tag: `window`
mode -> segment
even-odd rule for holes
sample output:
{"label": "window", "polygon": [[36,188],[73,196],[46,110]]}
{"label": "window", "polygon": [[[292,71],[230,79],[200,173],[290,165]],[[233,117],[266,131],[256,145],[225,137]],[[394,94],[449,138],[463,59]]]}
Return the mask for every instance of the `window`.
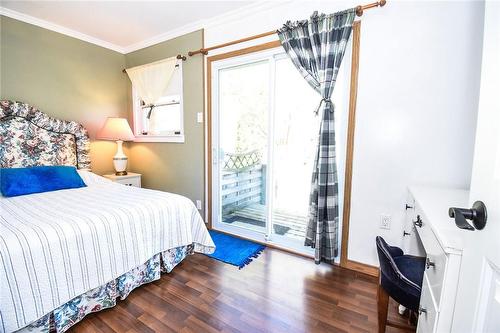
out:
{"label": "window", "polygon": [[144,142],[184,142],[183,109],[183,104],[182,95],[183,91],[182,76],[182,62],[180,61],[176,66],[168,87],[162,97],[153,105],[148,105],[140,98],[135,89],[133,91],[134,134],[136,137],[135,141]]}

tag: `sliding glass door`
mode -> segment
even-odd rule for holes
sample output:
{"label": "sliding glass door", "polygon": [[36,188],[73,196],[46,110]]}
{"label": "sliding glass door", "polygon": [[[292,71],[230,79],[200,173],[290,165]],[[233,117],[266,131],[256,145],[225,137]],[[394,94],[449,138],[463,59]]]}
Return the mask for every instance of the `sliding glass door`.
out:
{"label": "sliding glass door", "polygon": [[212,158],[212,223],[214,228],[258,241],[270,243],[304,253],[311,253],[310,249],[303,246],[307,221],[310,184],[320,118],[313,115],[319,96],[300,75],[280,47],[211,62]]}
{"label": "sliding glass door", "polygon": [[[218,167],[219,191],[217,195],[220,199],[219,210],[219,221],[230,226],[243,228],[265,234],[267,230],[267,217],[266,183],[268,148],[269,92],[269,85],[268,74],[270,65],[268,59],[221,68],[218,72],[218,120],[219,128],[218,135],[219,141],[218,150],[219,162]],[[254,211],[258,211],[258,216],[254,215]]]}
{"label": "sliding glass door", "polygon": [[314,109],[318,100],[318,95],[301,76],[287,56],[281,54],[275,57],[274,119],[273,134],[273,175],[272,190],[273,196],[272,215],[275,237],[286,244],[290,240],[302,244],[304,240],[307,221],[313,164],[316,151],[319,127],[319,117],[314,116]]}

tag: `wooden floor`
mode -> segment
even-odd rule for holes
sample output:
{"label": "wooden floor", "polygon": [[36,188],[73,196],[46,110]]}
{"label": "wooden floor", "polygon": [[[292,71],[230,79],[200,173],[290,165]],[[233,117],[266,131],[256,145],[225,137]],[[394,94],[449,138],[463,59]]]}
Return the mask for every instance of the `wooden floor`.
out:
{"label": "wooden floor", "polygon": [[[169,274],[164,274],[161,279],[136,289],[124,301],[119,301],[116,307],[89,315],[81,322],[74,326],[71,332],[267,332],[377,332],[376,294],[377,284],[374,278],[325,264],[315,265],[312,260],[292,255],[278,250],[267,248],[260,256],[242,270],[199,254],[188,257]],[[389,320],[405,322],[397,313],[396,303],[390,303]],[[386,332],[400,332],[395,329],[388,327]]]}

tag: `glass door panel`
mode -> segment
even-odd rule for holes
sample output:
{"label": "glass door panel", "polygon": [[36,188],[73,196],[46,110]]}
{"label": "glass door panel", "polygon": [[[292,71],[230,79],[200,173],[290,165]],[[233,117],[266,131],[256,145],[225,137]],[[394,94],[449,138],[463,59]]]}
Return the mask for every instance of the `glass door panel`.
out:
{"label": "glass door panel", "polygon": [[250,231],[267,234],[267,207],[266,192],[268,141],[269,96],[269,60],[264,60],[218,69],[218,90],[219,156],[219,196],[220,222],[226,226],[246,229]]}
{"label": "glass door panel", "polygon": [[317,145],[320,117],[313,115],[320,96],[305,81],[281,48],[220,60],[213,62],[212,129],[212,159],[213,198],[214,208],[212,217],[215,229],[308,254],[312,253],[311,249],[303,246],[307,224],[311,176]]}
{"label": "glass door panel", "polygon": [[317,145],[320,118],[314,115],[314,109],[319,99],[318,94],[302,77],[289,59],[285,57],[277,57],[275,61],[274,127],[273,166],[273,198],[272,203],[273,239],[282,236],[301,247],[304,241],[308,214],[308,207],[314,158]]}

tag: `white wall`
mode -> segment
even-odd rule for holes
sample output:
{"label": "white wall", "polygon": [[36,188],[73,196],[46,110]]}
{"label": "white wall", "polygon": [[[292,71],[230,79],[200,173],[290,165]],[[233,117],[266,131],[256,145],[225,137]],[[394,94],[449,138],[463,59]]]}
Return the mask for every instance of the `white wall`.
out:
{"label": "white wall", "polygon": [[[351,217],[349,241],[349,259],[378,266],[374,242],[376,234],[384,236],[389,243],[401,244],[406,188],[408,184],[433,184],[465,188],[469,186],[470,180],[479,89],[483,11],[483,2],[405,2],[389,1],[385,7],[368,10],[362,15],[360,65],[354,159]],[[263,6],[260,11],[242,16],[234,16],[205,28],[205,47],[279,28],[287,20],[306,19],[314,10],[329,13],[360,4],[359,0],[345,2],[319,1],[274,3]],[[382,230],[378,228],[381,213],[391,214],[393,219],[391,230]],[[271,37],[216,51],[220,53],[275,39]],[[336,115],[340,119],[345,119],[345,115]]]}

